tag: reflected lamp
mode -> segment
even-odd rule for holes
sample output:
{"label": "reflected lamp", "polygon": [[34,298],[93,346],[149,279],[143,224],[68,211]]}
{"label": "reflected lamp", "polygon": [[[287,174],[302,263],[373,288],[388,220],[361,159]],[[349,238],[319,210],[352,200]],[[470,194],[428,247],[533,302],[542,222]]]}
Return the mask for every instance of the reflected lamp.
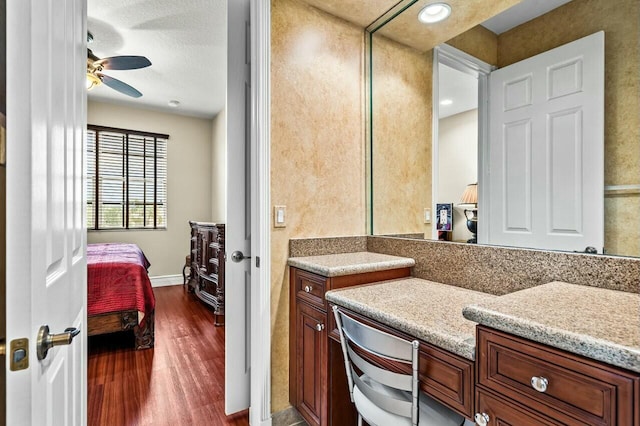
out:
{"label": "reflected lamp", "polygon": [[467,220],[466,222],[468,230],[473,234],[471,239],[467,240],[467,243],[477,243],[477,223],[478,219],[477,214],[477,183],[467,185],[460,199],[460,206],[469,207],[464,209],[464,214]]}

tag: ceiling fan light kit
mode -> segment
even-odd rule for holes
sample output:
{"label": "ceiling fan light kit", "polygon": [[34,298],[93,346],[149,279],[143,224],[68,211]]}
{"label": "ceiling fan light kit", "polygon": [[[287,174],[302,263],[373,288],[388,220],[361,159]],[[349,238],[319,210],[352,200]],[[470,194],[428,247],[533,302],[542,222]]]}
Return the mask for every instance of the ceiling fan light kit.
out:
{"label": "ceiling fan light kit", "polygon": [[[118,56],[103,58],[99,58],[88,48],[87,64],[86,87],[88,91],[103,83],[107,86],[119,92],[132,97],[137,98],[142,96],[141,92],[129,85],[117,79],[102,73],[103,70],[128,70],[146,68],[152,64],[145,56]],[[93,42],[93,35],[88,32],[87,37],[87,43]]]}

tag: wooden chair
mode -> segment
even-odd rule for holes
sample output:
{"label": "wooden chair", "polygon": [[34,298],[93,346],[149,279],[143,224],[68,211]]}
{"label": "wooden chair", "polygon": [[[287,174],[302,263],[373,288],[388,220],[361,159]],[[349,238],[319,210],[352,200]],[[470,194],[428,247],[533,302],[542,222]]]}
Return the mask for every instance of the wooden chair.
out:
{"label": "wooden chair", "polygon": [[[371,426],[409,425],[460,426],[465,421],[463,417],[419,391],[418,372],[418,350],[419,344],[417,340],[411,342],[370,327],[343,313],[338,307],[334,305],[333,309],[340,336],[351,399],[358,413],[358,426],[362,425],[363,418]],[[412,374],[400,374],[376,366],[356,353],[354,347],[359,348],[363,353],[411,365]]]}

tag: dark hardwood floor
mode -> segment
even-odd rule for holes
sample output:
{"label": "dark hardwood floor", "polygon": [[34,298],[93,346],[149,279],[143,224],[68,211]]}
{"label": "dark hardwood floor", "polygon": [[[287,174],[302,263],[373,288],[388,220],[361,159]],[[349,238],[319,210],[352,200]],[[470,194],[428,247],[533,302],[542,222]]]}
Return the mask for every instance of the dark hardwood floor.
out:
{"label": "dark hardwood floor", "polygon": [[155,349],[137,351],[133,350],[133,336],[126,333],[89,337],[88,386],[88,425],[130,426],[135,425],[248,425],[248,411],[228,417],[224,415],[224,327],[213,327],[213,313],[202,303],[179,286],[154,288],[156,299]]}

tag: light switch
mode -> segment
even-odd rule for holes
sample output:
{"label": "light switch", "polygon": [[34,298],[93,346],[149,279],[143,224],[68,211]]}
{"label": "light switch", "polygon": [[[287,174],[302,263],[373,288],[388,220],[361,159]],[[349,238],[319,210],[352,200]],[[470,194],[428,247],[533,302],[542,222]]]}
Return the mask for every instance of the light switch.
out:
{"label": "light switch", "polygon": [[425,208],[424,211],[424,223],[426,224],[430,224],[431,222],[431,209],[429,208]]}
{"label": "light switch", "polygon": [[274,227],[286,227],[286,206],[274,206]]}

